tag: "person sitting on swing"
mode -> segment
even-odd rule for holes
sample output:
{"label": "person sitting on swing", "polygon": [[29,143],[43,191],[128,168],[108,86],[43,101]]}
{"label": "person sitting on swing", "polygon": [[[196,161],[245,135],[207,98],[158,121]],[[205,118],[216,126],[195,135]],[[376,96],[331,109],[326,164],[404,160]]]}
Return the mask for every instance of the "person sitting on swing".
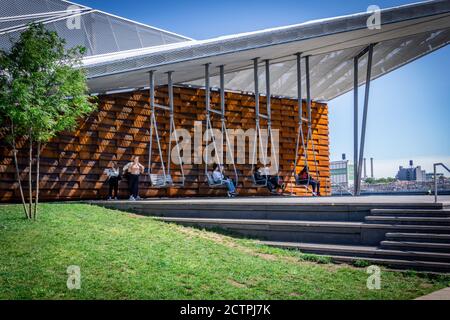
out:
{"label": "person sitting on swing", "polygon": [[298,183],[301,185],[309,185],[313,188],[312,189],[314,195],[321,196],[320,193],[320,182],[316,180],[309,174],[309,170],[307,166],[305,166],[299,174],[297,178]]}
{"label": "person sitting on swing", "polygon": [[285,185],[278,176],[274,176],[270,174],[270,168],[266,167],[262,168],[256,167],[254,174],[255,179],[256,183],[260,185],[264,185],[267,180],[267,187],[269,191],[269,192],[274,193],[279,189],[281,189],[284,193],[285,187]]}
{"label": "person sitting on swing", "polygon": [[234,183],[233,180],[227,177],[223,174],[223,166],[215,163],[213,171],[212,176],[214,183],[220,184],[218,183],[224,184],[227,188],[228,192],[227,193],[228,197],[234,197],[237,195],[236,192],[236,188]]}

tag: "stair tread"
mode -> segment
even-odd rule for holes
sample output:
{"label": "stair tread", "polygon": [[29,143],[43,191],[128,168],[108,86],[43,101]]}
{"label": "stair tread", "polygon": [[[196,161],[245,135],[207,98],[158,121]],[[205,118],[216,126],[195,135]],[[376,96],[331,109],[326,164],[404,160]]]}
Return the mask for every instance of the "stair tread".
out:
{"label": "stair tread", "polygon": [[347,226],[360,227],[364,223],[360,222],[323,221],[296,220],[278,220],[256,219],[233,219],[211,218],[191,218],[161,217],[157,217],[156,219],[165,221],[182,222],[198,222],[225,223],[248,224],[257,224],[292,225],[313,225],[336,226]]}
{"label": "stair tread", "polygon": [[407,266],[412,267],[421,267],[428,268],[433,267],[445,269],[450,270],[450,263],[443,262],[427,261],[422,261],[406,260],[396,259],[376,258],[372,258],[349,256],[343,256],[323,255],[329,257],[334,260],[338,261],[349,262],[360,260],[387,265]]}
{"label": "stair tread", "polygon": [[398,233],[392,232],[386,234],[386,237],[392,238],[396,237],[401,238],[424,238],[444,239],[448,239],[450,242],[450,234],[442,234],[422,233]]}
{"label": "stair tread", "polygon": [[283,242],[271,241],[263,241],[262,243],[269,245],[276,246],[280,246],[290,248],[296,248],[302,250],[324,250],[332,252],[349,252],[361,254],[384,255],[417,256],[435,257],[444,258],[450,258],[450,254],[437,252],[413,251],[409,251],[386,249],[374,246],[345,245],[320,244],[312,243]]}
{"label": "stair tread", "polygon": [[416,217],[392,216],[368,216],[367,215],[366,220],[389,220],[410,221],[427,221],[446,222],[450,222],[450,217]]}
{"label": "stair tread", "polygon": [[446,248],[450,249],[450,242],[449,244],[445,243],[417,242],[411,241],[392,241],[386,240],[381,242],[381,245],[391,245],[410,246],[419,246],[441,248]]}
{"label": "stair tread", "polygon": [[450,209],[371,209],[370,212],[374,214],[385,213],[403,213],[420,214],[429,213],[433,214],[437,213],[450,214]]}
{"label": "stair tread", "polygon": [[246,225],[259,225],[264,226],[271,225],[275,226],[306,227],[341,228],[352,228],[356,230],[364,228],[367,229],[380,229],[387,230],[392,229],[397,231],[402,230],[412,232],[416,231],[427,232],[450,232],[450,226],[422,225],[383,224],[358,222],[323,221],[293,220],[278,220],[256,219],[240,219],[206,218],[186,218],[164,217],[156,217],[154,218],[165,222],[184,223],[200,223],[211,224]]}

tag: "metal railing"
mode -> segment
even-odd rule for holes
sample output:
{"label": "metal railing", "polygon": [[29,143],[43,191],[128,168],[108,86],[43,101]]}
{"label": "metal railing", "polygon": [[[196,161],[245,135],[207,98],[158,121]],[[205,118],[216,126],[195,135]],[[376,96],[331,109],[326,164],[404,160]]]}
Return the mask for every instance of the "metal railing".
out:
{"label": "metal railing", "polygon": [[[345,196],[343,195],[352,196],[354,195],[350,187],[346,187],[342,185],[338,184],[331,184],[331,188],[332,190],[334,189],[337,195],[338,192],[340,196]],[[332,192],[333,194],[333,191]]]}
{"label": "metal railing", "polygon": [[438,184],[437,171],[437,167],[440,166],[447,170],[450,174],[450,169],[442,163],[436,163],[433,165],[434,171],[434,191],[435,203],[437,203],[438,199]]}

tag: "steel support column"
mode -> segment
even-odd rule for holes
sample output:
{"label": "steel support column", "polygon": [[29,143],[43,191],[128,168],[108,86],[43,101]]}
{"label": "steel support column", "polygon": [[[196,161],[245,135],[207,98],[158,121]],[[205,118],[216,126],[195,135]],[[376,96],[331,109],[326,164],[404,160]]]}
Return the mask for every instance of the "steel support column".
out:
{"label": "steel support column", "polygon": [[365,93],[364,102],[363,117],[361,131],[361,137],[359,155],[358,169],[357,184],[357,191],[356,195],[360,195],[361,191],[361,182],[362,170],[361,170],[363,162],[364,154],[365,140],[367,121],[369,98],[371,80],[371,76],[373,55],[373,49],[374,45],[372,43],[369,47],[368,53],[367,72],[366,76]]}
{"label": "steel support column", "polygon": [[356,195],[358,192],[358,186],[357,182],[358,172],[358,145],[359,141],[358,136],[359,132],[358,131],[358,123],[359,119],[358,110],[359,109],[358,102],[358,66],[359,58],[354,56],[354,73],[353,71],[354,77],[354,140],[354,170],[353,168],[354,176],[354,190],[353,194]]}

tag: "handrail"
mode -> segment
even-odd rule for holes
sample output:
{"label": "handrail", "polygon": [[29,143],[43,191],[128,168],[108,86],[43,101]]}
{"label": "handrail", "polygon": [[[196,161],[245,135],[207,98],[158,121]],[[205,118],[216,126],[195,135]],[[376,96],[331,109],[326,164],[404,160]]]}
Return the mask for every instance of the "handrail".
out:
{"label": "handrail", "polygon": [[438,200],[438,188],[437,171],[437,167],[440,166],[447,170],[450,174],[450,169],[442,163],[436,163],[433,165],[434,171],[434,182],[435,188],[434,192],[435,202],[436,204]]}

